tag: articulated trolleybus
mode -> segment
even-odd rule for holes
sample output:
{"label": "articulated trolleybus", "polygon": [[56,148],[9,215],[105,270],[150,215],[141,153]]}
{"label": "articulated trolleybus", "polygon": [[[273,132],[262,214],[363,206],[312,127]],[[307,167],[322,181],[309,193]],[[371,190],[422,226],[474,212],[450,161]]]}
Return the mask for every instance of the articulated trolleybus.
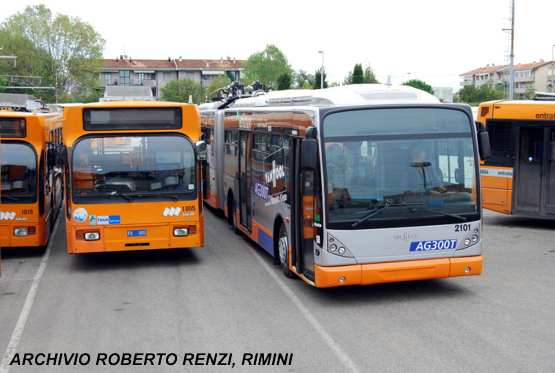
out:
{"label": "articulated trolleybus", "polygon": [[53,231],[56,218],[63,202],[62,175],[61,169],[55,166],[55,149],[62,141],[62,115],[57,113],[38,113],[7,111],[0,111],[0,158],[1,168],[0,247],[25,247],[46,245]]}
{"label": "articulated trolleybus", "polygon": [[179,248],[204,246],[202,195],[200,184],[199,160],[204,156],[205,148],[204,142],[200,141],[201,133],[198,109],[195,105],[166,102],[142,101],[114,101],[73,106],[64,108],[64,146],[59,149],[59,158],[65,165],[67,250],[72,253]]}
{"label": "articulated trolleybus", "polygon": [[482,175],[484,208],[507,214],[549,219],[555,219],[555,102],[552,96],[550,101],[494,101],[482,103],[478,111],[478,120],[486,125],[491,141],[491,158],[485,161],[481,168]]}
{"label": "articulated trolleybus", "polygon": [[300,276],[304,281],[317,287],[356,285],[474,275],[480,275],[482,268],[482,224],[478,150],[481,143],[485,144],[482,157],[487,157],[487,134],[481,125],[477,131],[469,105],[440,104],[434,96],[410,87],[396,87],[381,85],[354,85],[311,91],[283,91],[217,104],[202,104],[201,119],[208,150],[205,168],[207,192],[205,202],[223,210],[233,228],[254,240],[270,254],[288,277]]}

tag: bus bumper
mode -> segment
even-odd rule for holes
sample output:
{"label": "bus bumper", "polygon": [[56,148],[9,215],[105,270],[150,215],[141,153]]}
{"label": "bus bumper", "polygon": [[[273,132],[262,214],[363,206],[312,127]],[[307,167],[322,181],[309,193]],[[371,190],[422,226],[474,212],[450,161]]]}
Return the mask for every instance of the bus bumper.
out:
{"label": "bus bumper", "polygon": [[317,287],[332,287],[350,285],[366,285],[382,283],[434,279],[451,277],[480,275],[482,271],[483,259],[483,255],[478,256],[434,259],[381,263],[376,263],[331,267],[326,267],[315,265],[315,278],[314,285]]}

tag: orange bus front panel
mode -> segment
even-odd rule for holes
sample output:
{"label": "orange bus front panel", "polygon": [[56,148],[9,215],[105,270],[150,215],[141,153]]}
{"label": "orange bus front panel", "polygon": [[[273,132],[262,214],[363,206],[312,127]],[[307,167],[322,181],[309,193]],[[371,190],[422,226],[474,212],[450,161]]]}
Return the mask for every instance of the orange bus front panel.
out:
{"label": "orange bus front panel", "polygon": [[434,279],[463,276],[480,275],[482,271],[483,256],[479,256],[452,258],[432,259],[409,261],[364,264],[333,267],[326,267],[315,265],[315,287],[332,287],[350,285],[365,285],[394,282]]}
{"label": "orange bus front panel", "polygon": [[[73,242],[68,247],[68,252],[73,253],[143,250],[195,247],[203,246],[202,235],[199,233],[203,227],[193,223],[186,223],[184,224],[139,224],[131,226],[120,225],[116,226],[72,226],[68,231],[68,242]],[[178,237],[173,234],[175,228],[188,228],[188,235]],[[86,240],[85,234],[98,232],[98,239],[92,240]]]}

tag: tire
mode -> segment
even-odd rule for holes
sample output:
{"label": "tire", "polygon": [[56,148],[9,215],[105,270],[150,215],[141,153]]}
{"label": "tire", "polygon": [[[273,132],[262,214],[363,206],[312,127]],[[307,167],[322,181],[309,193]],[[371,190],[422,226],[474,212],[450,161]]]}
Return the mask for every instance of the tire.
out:
{"label": "tire", "polygon": [[229,199],[228,206],[228,212],[229,222],[232,227],[235,234],[240,235],[241,235],[242,231],[238,228],[236,215],[234,201],[232,195]]}
{"label": "tire", "polygon": [[276,242],[278,250],[277,255],[278,253],[281,268],[284,275],[289,278],[295,278],[296,274],[290,270],[289,265],[289,245],[287,233],[286,229],[283,223],[279,227],[278,233],[277,242]]}

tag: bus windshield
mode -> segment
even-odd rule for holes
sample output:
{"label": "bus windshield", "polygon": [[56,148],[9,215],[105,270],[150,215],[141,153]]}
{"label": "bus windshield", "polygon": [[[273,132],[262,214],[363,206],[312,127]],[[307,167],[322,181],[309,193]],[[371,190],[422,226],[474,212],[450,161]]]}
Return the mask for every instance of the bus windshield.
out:
{"label": "bus windshield", "polygon": [[22,143],[17,143],[3,142],[0,148],[1,172],[1,189],[2,203],[30,203],[35,202],[37,187],[36,183],[37,177],[37,164],[35,152],[30,145]]}
{"label": "bus windshield", "polygon": [[151,201],[155,198],[170,198],[176,200],[190,200],[196,198],[195,176],[195,157],[192,143],[183,136],[175,134],[166,134],[162,135],[141,135],[98,137],[87,137],[77,143],[73,149],[73,198],[80,203],[96,203],[96,197],[104,198],[108,197],[119,198],[132,202]]}
{"label": "bus windshield", "polygon": [[423,224],[432,224],[440,219],[448,218],[463,221],[477,216],[478,208],[476,186],[477,169],[472,139],[471,122],[463,111],[434,108],[404,109],[390,109],[359,110],[329,114],[324,120],[324,147],[325,157],[328,223],[349,223],[352,227],[363,226],[370,228],[374,222],[380,222],[381,226],[392,219],[418,220]]}

